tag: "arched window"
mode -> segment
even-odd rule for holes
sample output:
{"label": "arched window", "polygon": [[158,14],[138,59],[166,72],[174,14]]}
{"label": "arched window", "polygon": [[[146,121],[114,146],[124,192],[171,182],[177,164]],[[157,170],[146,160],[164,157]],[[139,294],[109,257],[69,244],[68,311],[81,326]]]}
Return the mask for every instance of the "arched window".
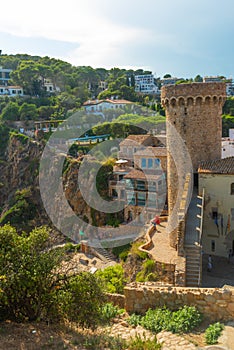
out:
{"label": "arched window", "polygon": [[231,195],[234,195],[234,183],[231,183]]}

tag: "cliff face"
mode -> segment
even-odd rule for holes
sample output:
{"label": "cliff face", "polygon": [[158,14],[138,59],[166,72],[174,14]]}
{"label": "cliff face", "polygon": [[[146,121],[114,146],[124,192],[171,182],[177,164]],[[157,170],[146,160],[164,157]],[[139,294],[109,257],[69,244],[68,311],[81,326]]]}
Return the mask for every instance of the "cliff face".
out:
{"label": "cliff face", "polygon": [[[17,227],[18,229],[29,230],[36,226],[46,225],[53,226],[44,208],[41,198],[39,186],[39,165],[44,146],[42,142],[35,141],[19,134],[13,133],[10,137],[4,156],[0,160],[0,225],[9,222]],[[105,223],[105,214],[96,212],[87,205],[82,196],[78,184],[78,177],[79,167],[82,159],[67,158],[66,168],[63,177],[63,185],[65,196],[74,213],[86,222],[101,225]],[[55,199],[53,203],[53,210],[59,215],[61,208],[61,203]]]}

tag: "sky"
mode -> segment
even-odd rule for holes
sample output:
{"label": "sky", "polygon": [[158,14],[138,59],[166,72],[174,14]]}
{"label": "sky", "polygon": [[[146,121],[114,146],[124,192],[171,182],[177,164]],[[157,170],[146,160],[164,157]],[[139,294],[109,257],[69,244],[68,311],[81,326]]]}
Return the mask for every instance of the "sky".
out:
{"label": "sky", "polygon": [[162,77],[166,74],[186,78],[195,77],[198,73],[202,76],[210,76],[223,75],[227,77],[234,77],[234,47],[233,43],[234,29],[234,0],[223,0],[218,2],[213,0],[70,0],[41,0],[36,2],[31,0],[12,0],[1,2],[0,39],[0,48],[3,54],[11,54],[22,53],[59,58],[77,66],[88,65],[94,68],[102,67],[109,69],[114,67],[150,70],[157,77]]}

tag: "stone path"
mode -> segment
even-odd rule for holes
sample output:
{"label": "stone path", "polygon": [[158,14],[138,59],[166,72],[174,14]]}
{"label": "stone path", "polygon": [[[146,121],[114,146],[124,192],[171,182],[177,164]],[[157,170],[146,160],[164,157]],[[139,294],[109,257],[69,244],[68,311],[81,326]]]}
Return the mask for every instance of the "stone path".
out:
{"label": "stone path", "polygon": [[[135,328],[131,327],[125,320],[114,324],[110,327],[107,328],[108,333],[113,336],[117,337],[118,336],[126,340],[134,337],[139,336],[143,339],[155,339],[155,334],[147,330],[140,326],[138,326]],[[162,350],[199,350],[195,345],[191,343],[181,336],[166,331],[162,331],[156,335],[158,341],[159,343],[163,344]]]}
{"label": "stone path", "polygon": [[[221,337],[220,337],[217,345],[209,345],[202,347],[198,347],[193,344],[186,339],[181,335],[176,334],[166,331],[159,332],[156,336],[157,340],[162,346],[162,350],[234,350],[234,321],[230,322],[226,325]],[[121,320],[117,318],[111,326],[105,328],[109,335],[116,337],[120,337],[126,340],[139,336],[143,339],[154,339],[156,335],[140,326],[134,327],[130,326],[124,319]]]}

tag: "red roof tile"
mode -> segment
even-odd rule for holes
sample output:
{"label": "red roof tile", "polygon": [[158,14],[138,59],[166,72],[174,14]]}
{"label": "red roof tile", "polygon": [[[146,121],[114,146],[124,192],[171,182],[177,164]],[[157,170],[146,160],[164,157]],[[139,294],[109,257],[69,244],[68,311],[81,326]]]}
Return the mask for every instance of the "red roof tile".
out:
{"label": "red roof tile", "polygon": [[201,162],[199,167],[198,170],[199,173],[204,173],[223,174],[234,174],[234,157],[228,157],[226,158],[220,159],[212,161]]}

